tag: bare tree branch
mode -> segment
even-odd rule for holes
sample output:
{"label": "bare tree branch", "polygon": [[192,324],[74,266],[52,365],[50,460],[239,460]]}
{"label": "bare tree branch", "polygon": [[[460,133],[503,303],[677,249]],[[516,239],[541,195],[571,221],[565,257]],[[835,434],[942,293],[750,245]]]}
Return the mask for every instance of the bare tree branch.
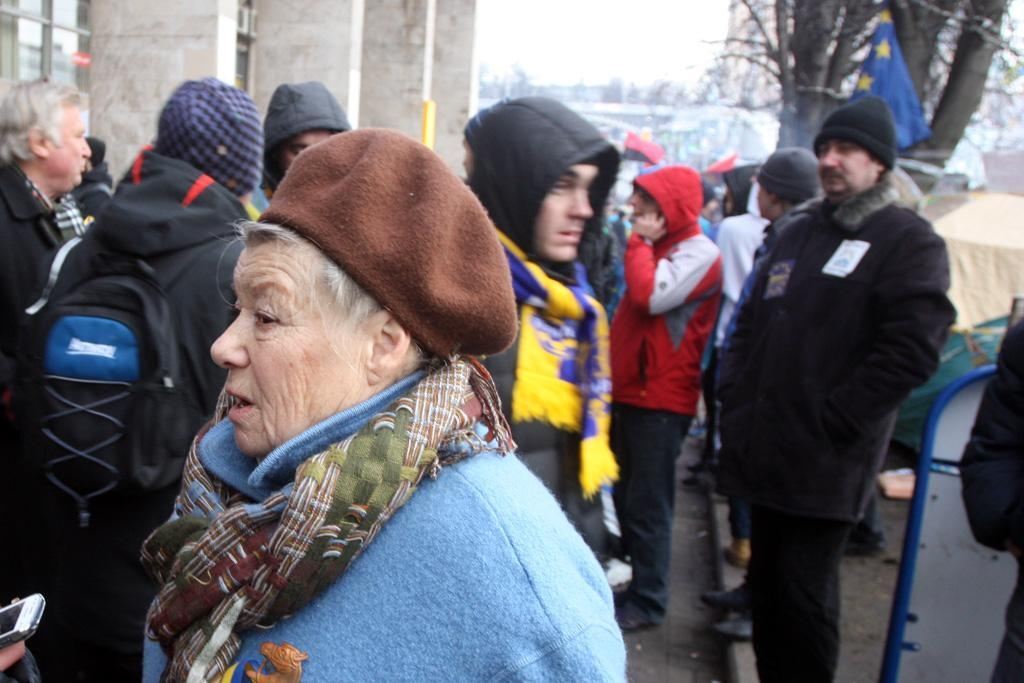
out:
{"label": "bare tree branch", "polygon": [[724,41],[726,45],[745,45],[753,47],[761,48],[764,54],[774,60],[775,54],[775,47],[762,40],[743,38],[728,38]]}
{"label": "bare tree branch", "polygon": [[844,94],[831,88],[811,86],[797,86],[796,88],[797,92],[804,93],[811,93],[824,95],[839,102],[845,101],[848,97]]}
{"label": "bare tree branch", "polygon": [[772,43],[771,36],[757,11],[756,12],[750,0],[741,0],[742,4],[744,5],[753,21],[766,42],[770,47],[770,51],[774,53],[774,57],[775,61],[779,61],[778,47]]}
{"label": "bare tree branch", "polygon": [[774,63],[763,59],[759,59],[755,56],[745,53],[726,52],[721,55],[722,58],[732,58],[742,60],[759,67],[765,70],[777,79],[781,76],[778,72]]}

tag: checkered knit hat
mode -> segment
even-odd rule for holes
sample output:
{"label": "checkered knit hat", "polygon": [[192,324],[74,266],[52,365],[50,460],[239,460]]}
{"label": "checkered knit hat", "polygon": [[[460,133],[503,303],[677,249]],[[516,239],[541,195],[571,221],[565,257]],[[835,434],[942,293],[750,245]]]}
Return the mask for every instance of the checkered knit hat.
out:
{"label": "checkered knit hat", "polygon": [[159,119],[157,140],[153,149],[156,153],[185,161],[210,176],[237,196],[243,196],[253,191],[260,181],[264,139],[259,113],[253,101],[247,93],[211,77],[198,80],[187,81],[178,87],[163,108]]}

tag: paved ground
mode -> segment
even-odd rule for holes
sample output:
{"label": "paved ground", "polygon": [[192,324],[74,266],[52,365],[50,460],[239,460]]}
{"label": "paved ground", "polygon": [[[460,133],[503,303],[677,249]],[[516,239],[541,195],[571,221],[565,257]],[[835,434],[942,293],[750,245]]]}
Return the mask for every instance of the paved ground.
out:
{"label": "paved ground", "polygon": [[[721,548],[729,539],[724,502],[703,491],[680,486],[678,490],[673,541],[671,600],[667,620],[661,627],[627,636],[629,680],[638,683],[709,683],[713,681],[740,683],[756,683],[752,649],[748,644],[730,646],[710,630],[711,624],[727,615],[705,607],[699,601],[699,593],[724,585],[733,588],[742,578],[742,572],[721,563]],[[841,570],[842,592],[841,655],[835,683],[870,683],[878,678],[908,507],[906,502],[881,499],[881,510],[888,537],[887,552],[875,557],[845,559]],[[688,438],[680,463],[680,480],[684,472],[684,465],[695,460],[698,442]],[[901,467],[911,465],[905,457],[892,455],[886,467]]]}
{"label": "paved ground", "polygon": [[[660,627],[626,636],[629,680],[638,683],[706,683],[727,681],[724,643],[709,629],[717,617],[715,611],[704,607],[699,600],[700,592],[713,589],[716,582],[711,513],[708,496],[704,492],[680,486],[677,493],[673,533],[671,597],[667,619]],[[689,439],[680,466],[680,475],[685,470],[684,466],[692,458],[694,443]]]}

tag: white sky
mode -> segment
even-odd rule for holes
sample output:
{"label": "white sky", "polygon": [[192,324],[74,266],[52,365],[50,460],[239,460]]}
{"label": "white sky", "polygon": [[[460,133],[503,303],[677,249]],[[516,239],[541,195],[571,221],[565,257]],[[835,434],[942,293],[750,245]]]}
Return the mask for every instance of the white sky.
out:
{"label": "white sky", "polygon": [[477,48],[480,63],[501,74],[518,62],[536,83],[573,85],[581,80],[588,84],[602,84],[618,76],[628,83],[646,84],[659,80],[693,83],[702,75],[720,47],[711,43],[724,40],[727,29],[729,0],[477,0]]}

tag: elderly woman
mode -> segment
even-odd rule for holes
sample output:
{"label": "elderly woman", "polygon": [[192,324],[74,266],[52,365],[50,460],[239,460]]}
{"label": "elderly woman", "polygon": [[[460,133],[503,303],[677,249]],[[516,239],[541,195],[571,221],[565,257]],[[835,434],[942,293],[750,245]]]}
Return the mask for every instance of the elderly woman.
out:
{"label": "elderly woman", "polygon": [[473,195],[432,152],[396,132],[365,130],[331,138],[300,154],[260,221],[240,227],[245,247],[235,272],[237,318],[211,348],[213,359],[229,372],[215,420],[200,432],[192,448],[173,517],[146,541],[142,561],[162,587],[148,615],[144,680],[198,681],[489,680],[621,680],[625,672],[624,648],[601,569],[545,488],[509,452],[512,446],[491,378],[468,354],[496,353],[509,346],[517,330],[510,276],[493,227]]}

